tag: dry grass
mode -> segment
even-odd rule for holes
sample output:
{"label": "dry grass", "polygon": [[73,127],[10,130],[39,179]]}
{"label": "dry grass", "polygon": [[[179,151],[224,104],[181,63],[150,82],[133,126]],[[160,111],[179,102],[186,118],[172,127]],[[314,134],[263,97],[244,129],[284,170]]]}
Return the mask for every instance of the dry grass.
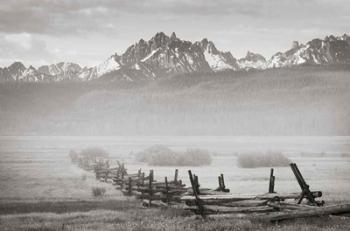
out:
{"label": "dry grass", "polygon": [[302,219],[291,221],[287,221],[276,224],[239,219],[229,219],[225,218],[213,220],[213,219],[204,220],[189,216],[181,211],[177,210],[169,209],[162,210],[158,209],[151,209],[135,208],[131,209],[119,208],[113,211],[104,209],[94,210],[87,212],[74,212],[61,214],[51,213],[38,213],[7,215],[0,216],[0,230],[16,231],[29,230],[83,230],[87,231],[94,230],[142,230],[157,231],[164,230],[168,231],[177,230],[185,231],[196,230],[210,231],[217,230],[288,230],[312,230],[323,231],[348,230],[350,223],[350,218],[329,217]]}
{"label": "dry grass", "polygon": [[49,213],[62,214],[66,213],[81,212],[85,212],[93,210],[120,210],[137,209],[140,207],[140,203],[134,200],[129,200],[125,198],[124,200],[118,200],[106,198],[101,199],[85,200],[67,200],[57,201],[53,200],[41,201],[3,201],[5,200],[0,201],[0,215],[18,214],[33,213],[43,213],[41,214]]}
{"label": "dry grass", "polygon": [[281,153],[277,152],[268,152],[266,153],[252,153],[240,154],[238,157],[238,163],[240,167],[245,168],[269,167],[279,167],[288,166],[291,161]]}
{"label": "dry grass", "polygon": [[[106,187],[106,197],[120,197],[123,195],[110,184],[101,183],[96,181],[94,174],[83,170],[76,166],[71,164],[69,159],[64,155],[55,158],[53,152],[52,157],[45,155],[45,157],[37,156],[30,157],[34,160],[26,163],[16,159],[17,156],[2,157],[3,162],[0,165],[0,198],[5,199],[38,200],[51,200],[55,199],[59,200],[70,199],[92,199],[93,197],[91,190],[92,187]],[[11,160],[11,163],[7,162]]]}

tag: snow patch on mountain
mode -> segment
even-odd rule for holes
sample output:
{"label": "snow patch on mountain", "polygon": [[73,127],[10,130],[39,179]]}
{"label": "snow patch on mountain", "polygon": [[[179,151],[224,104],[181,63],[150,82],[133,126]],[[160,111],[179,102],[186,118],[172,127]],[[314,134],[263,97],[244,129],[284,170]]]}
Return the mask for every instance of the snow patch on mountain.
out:
{"label": "snow patch on mountain", "polygon": [[120,65],[115,59],[115,56],[112,56],[106,60],[102,63],[96,67],[96,71],[97,77],[99,77],[110,72],[114,71],[119,70],[121,66]]}
{"label": "snow patch on mountain", "polygon": [[232,66],[231,66],[223,61],[222,57],[219,56],[221,55],[216,55],[208,52],[208,50],[205,50],[204,53],[205,58],[209,65],[213,71],[219,71],[229,69],[233,69]]}
{"label": "snow patch on mountain", "polygon": [[137,62],[134,66],[135,69],[137,70],[141,70],[141,68],[139,64]]}
{"label": "snow patch on mountain", "polygon": [[141,58],[141,62],[145,62],[146,61],[156,54],[160,49],[161,48],[158,48],[154,50],[148,55],[142,59]]}

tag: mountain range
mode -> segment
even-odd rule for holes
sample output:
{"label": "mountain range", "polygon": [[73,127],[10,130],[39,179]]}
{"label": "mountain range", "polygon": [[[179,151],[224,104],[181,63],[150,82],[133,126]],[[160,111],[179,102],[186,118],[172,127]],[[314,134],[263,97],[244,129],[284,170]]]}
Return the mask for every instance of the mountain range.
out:
{"label": "mountain range", "polygon": [[278,52],[269,59],[261,55],[248,51],[244,58],[236,59],[230,52],[217,49],[214,43],[206,38],[200,41],[192,42],[180,39],[173,33],[169,36],[160,31],[148,41],[141,39],[129,47],[122,55],[114,54],[100,64],[94,67],[82,67],[78,64],[67,62],[61,62],[56,64],[46,65],[35,68],[32,66],[26,67],[20,62],[16,62],[7,67],[0,68],[0,82],[9,81],[37,82],[78,81],[104,80],[109,81],[123,80],[127,81],[148,80],[153,80],[185,73],[199,73],[216,72],[229,70],[234,71],[256,69],[261,70],[273,68],[281,68],[302,65],[319,65],[342,64],[350,64],[350,38],[346,33],[342,36],[328,36],[323,39],[314,39],[304,44],[300,44],[296,41],[292,43],[292,47],[284,52]]}

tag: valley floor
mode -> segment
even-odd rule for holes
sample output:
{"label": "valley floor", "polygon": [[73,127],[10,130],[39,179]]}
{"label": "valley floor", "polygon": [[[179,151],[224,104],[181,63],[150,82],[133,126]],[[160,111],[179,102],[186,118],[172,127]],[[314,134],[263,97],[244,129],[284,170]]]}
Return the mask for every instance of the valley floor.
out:
{"label": "valley floor", "polygon": [[[266,223],[244,219],[236,219],[202,220],[181,209],[153,209],[143,208],[139,200],[126,197],[112,185],[97,181],[93,173],[85,171],[70,163],[68,153],[70,148],[79,147],[95,144],[102,147],[108,147],[114,158],[125,161],[129,172],[136,172],[140,168],[147,170],[151,166],[140,166],[136,164],[128,153],[145,143],[146,147],[153,143],[143,138],[137,142],[116,142],[116,138],[100,138],[99,142],[83,138],[40,138],[32,137],[28,139],[3,137],[0,144],[0,231],[11,231],[96,230],[167,230],[202,230],[206,231],[213,230],[315,230],[319,231],[332,230],[349,230],[350,224],[350,218],[334,217],[327,217],[304,219],[274,223]],[[301,169],[312,189],[323,191],[326,204],[339,203],[350,203],[349,176],[349,157],[334,156],[334,151],[325,151],[326,154],[314,156],[304,154],[292,155],[291,159],[299,164]],[[213,162],[211,166],[192,168],[200,177],[203,186],[213,188],[217,185],[216,180],[217,172],[222,171],[227,179],[227,185],[231,188],[233,193],[254,192],[265,192],[267,188],[269,168],[249,169],[244,169],[236,167],[236,159],[235,155],[213,155]],[[281,167],[276,170],[277,179],[275,184],[278,191],[296,192],[300,190],[290,169]],[[224,147],[228,150],[232,150],[236,143],[226,142],[208,141],[203,138],[195,142],[190,140],[190,144],[211,145],[218,147]],[[174,167],[155,168],[156,176],[163,177],[173,173]],[[93,197],[92,187],[102,187],[106,189],[104,196],[99,198]],[[332,146],[338,147],[338,142],[348,151],[348,138],[342,138]],[[188,178],[184,174],[188,168],[179,168],[179,177],[185,180]],[[183,148],[185,143],[178,138],[171,138],[176,145]],[[324,138],[314,146],[323,150]],[[289,139],[288,139],[292,146],[302,147]],[[305,142],[305,138],[300,139]]]}
{"label": "valley floor", "polygon": [[203,220],[192,215],[182,210],[170,209],[152,209],[142,208],[139,202],[134,200],[124,201],[113,201],[103,200],[85,201],[55,202],[18,202],[12,203],[0,202],[0,230],[6,231],[37,230],[45,231],[62,230],[159,230],[180,230],[184,231],[191,230],[279,230],[316,230],[320,231],[327,230],[349,230],[350,224],[350,217],[335,217],[337,216],[300,219],[275,223],[266,223],[258,221],[243,219],[227,219],[229,218]]}

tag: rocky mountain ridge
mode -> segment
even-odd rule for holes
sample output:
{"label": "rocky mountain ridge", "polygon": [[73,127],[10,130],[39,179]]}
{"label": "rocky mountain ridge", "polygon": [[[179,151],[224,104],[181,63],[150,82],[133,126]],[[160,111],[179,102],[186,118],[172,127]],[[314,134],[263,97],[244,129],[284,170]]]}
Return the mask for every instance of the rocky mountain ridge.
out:
{"label": "rocky mountain ridge", "polygon": [[94,67],[82,67],[76,63],[64,62],[42,66],[37,69],[31,66],[26,67],[20,62],[16,62],[7,67],[0,68],[0,81],[22,81],[27,82],[56,81],[77,81],[106,80],[110,81],[121,80],[131,81],[142,80],[153,80],[168,76],[186,73],[194,73],[215,72],[229,70],[235,71],[240,70],[279,68],[303,65],[350,64],[350,37],[346,34],[336,37],[332,35],[328,36],[323,39],[314,39],[304,44],[293,42],[292,47],[286,51],[282,52],[278,52],[268,60],[261,55],[248,51],[247,55],[243,58],[237,59],[229,52],[224,52],[217,49],[214,43],[206,38],[200,41],[192,42],[180,39],[173,33],[169,36],[160,31],[148,41],[141,39],[130,47],[121,55],[116,54],[112,55],[100,64]]}

